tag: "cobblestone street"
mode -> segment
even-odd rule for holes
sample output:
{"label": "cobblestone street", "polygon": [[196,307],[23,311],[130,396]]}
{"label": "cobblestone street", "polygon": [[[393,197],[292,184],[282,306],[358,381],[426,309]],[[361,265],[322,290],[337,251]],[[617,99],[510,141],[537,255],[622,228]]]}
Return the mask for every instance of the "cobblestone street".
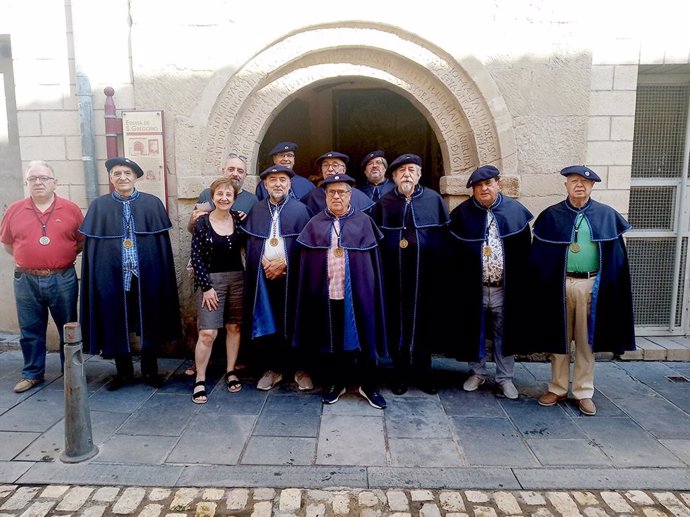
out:
{"label": "cobblestone street", "polygon": [[690,493],[662,491],[506,491],[440,490],[351,490],[343,489],[311,490],[292,488],[279,490],[268,488],[246,489],[149,488],[105,486],[101,487],[51,485],[43,487],[0,485],[0,517],[82,516],[91,517],[122,515],[136,515],[142,517],[204,517],[238,515],[256,517],[329,517],[333,516],[374,517],[390,516],[397,517],[461,517],[536,516],[597,517],[607,515],[636,515],[650,517],[672,516],[681,517],[690,515]]}

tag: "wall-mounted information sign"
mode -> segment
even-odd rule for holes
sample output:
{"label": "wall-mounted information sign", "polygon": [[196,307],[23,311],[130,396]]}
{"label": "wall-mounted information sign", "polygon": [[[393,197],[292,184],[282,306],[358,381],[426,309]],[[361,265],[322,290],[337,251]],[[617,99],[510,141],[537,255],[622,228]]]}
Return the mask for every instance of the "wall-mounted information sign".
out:
{"label": "wall-mounted information sign", "polygon": [[125,156],[135,161],[144,170],[144,176],[138,180],[136,186],[138,190],[158,196],[167,208],[167,178],[165,172],[164,128],[163,119],[163,111],[122,111],[123,131],[123,142]]}

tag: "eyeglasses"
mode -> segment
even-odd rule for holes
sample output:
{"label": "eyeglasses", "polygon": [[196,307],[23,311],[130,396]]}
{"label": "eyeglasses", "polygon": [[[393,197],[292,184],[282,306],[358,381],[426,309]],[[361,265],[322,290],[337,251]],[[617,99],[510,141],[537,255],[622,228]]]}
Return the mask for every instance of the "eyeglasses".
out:
{"label": "eyeglasses", "polygon": [[42,183],[46,183],[50,181],[55,179],[55,178],[47,176],[27,176],[26,181],[30,183],[35,183],[39,181]]}
{"label": "eyeglasses", "polygon": [[346,166],[340,163],[323,163],[321,167],[323,170],[327,170],[332,169],[337,170],[345,167]]}
{"label": "eyeglasses", "polygon": [[285,152],[283,153],[279,153],[276,155],[280,158],[295,158],[295,154],[292,152]]}
{"label": "eyeglasses", "polygon": [[328,189],[330,190],[326,190],[326,195],[331,198],[336,196],[336,194],[340,197],[344,197],[351,194],[352,190],[350,189],[347,190],[343,189]]}
{"label": "eyeglasses", "polygon": [[233,158],[237,158],[246,163],[247,161],[247,157],[239,154],[232,152],[227,155],[228,160],[229,159]]}

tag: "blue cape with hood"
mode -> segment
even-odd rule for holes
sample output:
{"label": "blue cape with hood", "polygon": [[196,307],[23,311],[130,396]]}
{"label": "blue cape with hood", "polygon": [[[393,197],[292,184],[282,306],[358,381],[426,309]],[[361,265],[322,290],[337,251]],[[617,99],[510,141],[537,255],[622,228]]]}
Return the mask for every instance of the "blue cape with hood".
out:
{"label": "blue cape with hood", "polygon": [[533,216],[521,203],[499,193],[495,203],[488,209],[472,198],[463,202],[451,212],[452,258],[453,269],[459,273],[453,276],[454,281],[453,314],[462,330],[458,335],[459,345],[452,351],[459,360],[476,361],[485,355],[485,313],[483,309],[483,248],[486,237],[487,218],[489,211],[493,214],[503,247],[503,277],[504,301],[503,348],[506,356],[524,352],[524,347],[529,341],[522,339],[525,323],[530,317],[525,308],[526,274],[529,257],[531,238],[529,223]]}
{"label": "blue cape with hood", "polygon": [[[447,280],[448,238],[449,214],[440,194],[418,185],[409,202],[396,188],[384,195],[372,209],[371,215],[385,236],[380,247],[384,269],[384,289],[386,305],[389,346],[401,358],[409,356],[409,361],[420,367],[430,367],[431,351],[443,351],[437,344],[444,341],[434,335],[439,329],[439,322],[445,321],[446,303],[439,303],[439,296]],[[404,249],[399,246],[403,237],[409,243]]]}
{"label": "blue cape with hood", "polygon": [[266,280],[261,261],[267,241],[272,235],[272,218],[268,199],[259,202],[254,205],[241,228],[247,235],[247,250],[245,296],[246,315],[251,315],[251,326],[247,325],[250,339],[276,334],[289,341],[292,332],[294,315],[294,297],[298,270],[299,248],[295,240],[310,218],[308,211],[302,203],[289,197],[280,205],[279,232],[284,241],[287,266],[287,273],[284,278],[275,280]]}
{"label": "blue cape with hood", "polygon": [[576,216],[581,212],[590,227],[592,240],[599,245],[600,265],[593,287],[589,323],[589,341],[594,352],[612,352],[618,354],[635,349],[634,324],[630,273],[623,233],[631,229],[630,224],[613,208],[591,199],[579,210],[565,200],[544,210],[538,217],[533,228],[534,237],[530,257],[530,292],[532,296],[531,310],[539,322],[533,326],[532,352],[547,352],[565,354],[568,350],[565,305],[565,289],[568,246],[573,242]]}
{"label": "blue cape with hood", "polygon": [[[384,324],[385,318],[378,243],[381,234],[369,216],[352,208],[340,218],[340,246],[345,250],[344,347],[345,351],[360,350],[379,365],[388,361],[387,343]],[[294,345],[326,353],[333,352],[335,346],[331,332],[327,256],[331,243],[331,234],[335,216],[325,209],[313,217],[305,227],[297,239],[302,247],[301,252]]]}
{"label": "blue cape with hood", "polygon": [[[131,316],[132,309],[127,303],[122,264],[122,243],[125,233],[125,226],[123,222],[123,202],[108,193],[96,199],[90,205],[80,230],[86,237],[82,258],[82,270],[80,300],[80,316],[84,342],[88,345],[92,354],[100,353],[106,357],[130,352],[129,332],[139,331],[143,348],[155,347],[180,338],[181,326],[175,268],[169,234],[172,224],[161,201],[151,194],[136,191],[130,203],[139,267],[138,285],[139,313]],[[136,328],[128,327],[131,321]]]}

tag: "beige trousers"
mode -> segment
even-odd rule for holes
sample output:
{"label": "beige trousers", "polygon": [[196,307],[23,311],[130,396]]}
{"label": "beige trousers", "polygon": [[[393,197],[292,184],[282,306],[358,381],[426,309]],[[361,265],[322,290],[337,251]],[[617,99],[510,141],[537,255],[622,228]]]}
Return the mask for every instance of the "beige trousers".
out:
{"label": "beige trousers", "polygon": [[[588,337],[588,328],[592,289],[595,278],[581,279],[566,277],[566,323],[569,343],[572,347],[573,340],[575,345],[574,356],[574,365],[572,387],[572,394],[574,399],[581,399],[592,398],[594,391],[594,370],[595,360]],[[552,379],[548,386],[549,391],[558,395],[567,395],[570,376],[570,354],[552,354],[551,358],[552,372]]]}

